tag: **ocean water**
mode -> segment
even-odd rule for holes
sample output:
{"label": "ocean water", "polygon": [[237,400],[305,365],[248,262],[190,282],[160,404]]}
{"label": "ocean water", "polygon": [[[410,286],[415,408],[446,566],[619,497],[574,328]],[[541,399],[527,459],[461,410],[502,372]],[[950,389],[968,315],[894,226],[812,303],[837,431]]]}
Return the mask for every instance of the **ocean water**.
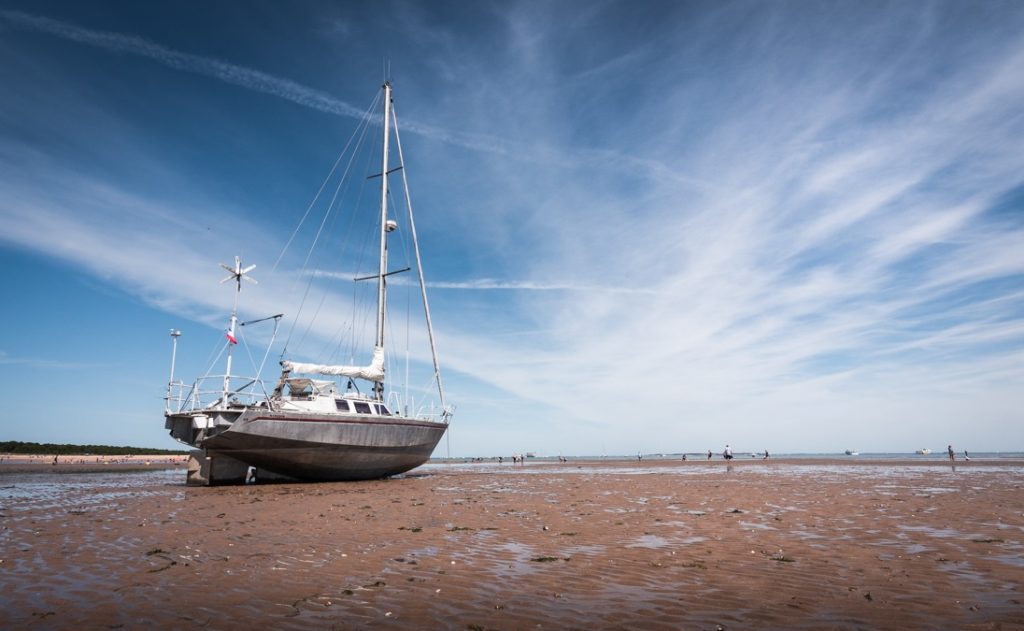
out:
{"label": "ocean water", "polygon": [[70,504],[80,510],[96,510],[112,502],[153,494],[153,487],[168,486],[185,486],[185,472],[181,469],[163,469],[165,470],[88,473],[7,473],[0,475],[0,513],[10,517],[21,511],[32,509],[49,509],[68,508]]}
{"label": "ocean water", "polygon": [[[570,457],[563,463],[556,457],[534,457],[517,466],[508,457],[500,464],[496,458],[433,460],[396,478],[458,472],[493,474],[562,475],[664,475],[683,476],[756,473],[803,477],[818,479],[839,476],[869,477],[881,479],[897,479],[937,473],[967,475],[998,472],[1018,473],[1024,465],[1024,452],[980,452],[971,456],[973,462],[985,462],[983,467],[964,466],[961,457],[951,466],[945,454],[918,455],[903,453],[873,453],[850,456],[838,454],[781,454],[772,457],[789,462],[771,462],[741,454],[727,467],[719,454],[710,463],[698,455],[689,456],[685,466],[666,467],[664,463],[681,461],[681,454],[646,455],[639,461],[633,456]],[[18,513],[31,509],[65,509],[72,507],[79,511],[100,510],[110,503],[150,495],[165,494],[169,487],[176,487],[174,499],[183,499],[187,493],[184,469],[174,468],[149,471],[95,472],[90,473],[10,472],[0,474],[0,517],[17,518]],[[869,467],[857,466],[858,461],[876,463]],[[823,459],[832,461],[827,463],[809,462]]]}
{"label": "ocean water", "polygon": [[[849,456],[841,452],[823,453],[776,453],[770,452],[771,458],[805,460],[824,459],[879,460],[910,460],[926,462],[948,462],[948,454],[943,448],[926,455],[909,452],[888,452],[866,453],[862,452],[857,455]],[[971,461],[978,460],[990,461],[997,460],[1024,460],[1024,451],[1007,451],[1005,452],[969,452]],[[567,461],[606,461],[613,462],[637,460],[637,454],[630,455],[609,455],[569,456]],[[683,453],[641,454],[642,460],[665,461],[676,461],[681,460]],[[763,458],[763,452],[734,452],[734,460],[739,461],[759,459]],[[535,462],[558,463],[558,456],[545,456],[527,457],[525,463]],[[432,458],[430,463],[451,462],[473,462],[475,458],[463,458],[453,457],[449,459],[441,458]],[[706,461],[706,452],[686,452],[687,461]],[[713,452],[712,461],[722,461],[721,452]],[[958,462],[964,460],[963,451],[958,451],[955,456]],[[485,457],[482,462],[496,461],[497,456]],[[504,463],[511,464],[511,456],[503,456]]]}

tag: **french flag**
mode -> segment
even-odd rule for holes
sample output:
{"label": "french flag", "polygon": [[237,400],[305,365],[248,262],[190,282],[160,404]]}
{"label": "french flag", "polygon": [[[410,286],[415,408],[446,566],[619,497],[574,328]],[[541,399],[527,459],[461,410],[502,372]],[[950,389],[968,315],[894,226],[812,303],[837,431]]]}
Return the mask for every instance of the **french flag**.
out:
{"label": "french flag", "polygon": [[228,330],[226,333],[226,337],[228,341],[232,344],[237,344],[237,340],[235,336],[232,331]]}

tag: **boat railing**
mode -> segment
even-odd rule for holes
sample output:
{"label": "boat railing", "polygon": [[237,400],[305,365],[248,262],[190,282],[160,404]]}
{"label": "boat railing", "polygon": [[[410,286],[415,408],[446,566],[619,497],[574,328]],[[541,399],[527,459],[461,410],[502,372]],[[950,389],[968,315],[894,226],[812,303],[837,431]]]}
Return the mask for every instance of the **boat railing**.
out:
{"label": "boat railing", "polygon": [[266,404],[269,400],[269,395],[262,380],[253,377],[233,376],[229,377],[229,387],[225,396],[224,383],[225,375],[211,375],[195,380],[191,385],[180,381],[171,383],[166,401],[166,409],[171,412],[180,413],[215,407],[245,407]]}
{"label": "boat railing", "polygon": [[447,423],[452,414],[451,410],[440,409],[435,401],[429,400],[425,403],[417,404],[414,397],[410,395],[401,396],[398,392],[392,391],[387,398],[386,402],[392,413],[408,418]]}

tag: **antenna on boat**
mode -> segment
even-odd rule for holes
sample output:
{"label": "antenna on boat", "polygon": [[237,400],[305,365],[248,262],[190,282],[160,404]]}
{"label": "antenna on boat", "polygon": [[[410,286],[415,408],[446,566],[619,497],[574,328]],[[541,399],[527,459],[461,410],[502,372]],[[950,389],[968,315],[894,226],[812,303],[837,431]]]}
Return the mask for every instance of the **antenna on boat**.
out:
{"label": "antenna on boat", "polygon": [[222,280],[221,284],[235,279],[236,289],[230,320],[230,324],[226,336],[228,343],[227,365],[223,383],[223,404],[227,404],[230,387],[230,381],[232,365],[232,348],[237,342],[235,331],[237,320],[237,305],[243,279],[254,284],[258,284],[256,280],[246,275],[257,266],[253,265],[243,268],[239,256],[235,256],[235,262],[234,267],[221,263],[220,265],[224,270],[228,271],[230,275]]}
{"label": "antenna on boat", "polygon": [[165,414],[170,412],[170,403],[172,394],[172,390],[174,382],[174,376],[176,357],[176,350],[178,338],[181,336],[181,331],[176,329],[170,329],[170,335],[172,338],[172,357],[171,361],[170,374],[167,391],[165,409]]}
{"label": "antenna on boat", "polygon": [[238,326],[242,327],[263,322],[270,320],[274,321],[274,327],[270,342],[267,346],[266,350],[258,368],[256,374],[257,379],[261,378],[263,368],[274,344],[281,320],[284,316],[284,313],[239,323]]}

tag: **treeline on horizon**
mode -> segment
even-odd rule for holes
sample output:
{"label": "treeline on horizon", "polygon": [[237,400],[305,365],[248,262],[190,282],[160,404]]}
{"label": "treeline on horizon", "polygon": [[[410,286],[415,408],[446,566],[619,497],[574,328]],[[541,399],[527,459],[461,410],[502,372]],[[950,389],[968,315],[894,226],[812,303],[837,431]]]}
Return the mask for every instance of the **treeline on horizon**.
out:
{"label": "treeline on horizon", "polygon": [[0,453],[35,455],[171,455],[186,455],[189,451],[179,450],[171,450],[122,446],[56,444],[13,441],[1,441],[0,446]]}

